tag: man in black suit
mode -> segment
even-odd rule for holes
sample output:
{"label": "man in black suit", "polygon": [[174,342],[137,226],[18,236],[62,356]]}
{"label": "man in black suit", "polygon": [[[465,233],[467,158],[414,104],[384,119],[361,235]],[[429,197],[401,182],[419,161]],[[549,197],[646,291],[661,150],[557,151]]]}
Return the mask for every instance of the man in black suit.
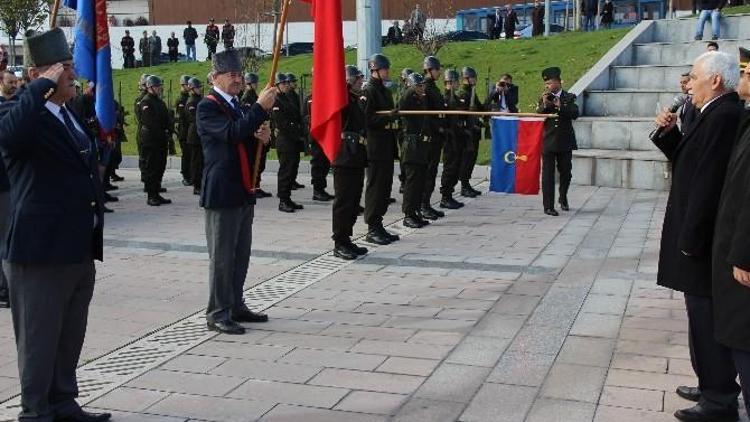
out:
{"label": "man in black suit", "polygon": [[503,29],[503,16],[499,8],[495,8],[493,12],[487,15],[488,21],[488,26],[489,34],[491,39],[499,39]]}
{"label": "man in black suit", "polygon": [[210,296],[207,311],[207,325],[210,330],[228,334],[242,334],[246,331],[240,322],[266,322],[268,317],[248,309],[243,300],[243,288],[248,269],[251,250],[255,198],[254,193],[253,168],[257,142],[267,143],[270,138],[270,129],[264,124],[275,101],[276,90],[264,89],[255,105],[243,108],[238,99],[243,87],[242,61],[238,50],[231,49],[212,55],[212,72],[213,90],[198,104],[197,117],[197,130],[201,140],[205,163],[200,204],[206,211],[206,234],[210,260],[209,276]]}
{"label": "man in black suit", "polygon": [[514,39],[515,34],[516,26],[519,22],[516,12],[513,9],[511,5],[506,5],[506,13],[504,26],[505,38],[506,40],[510,40]]}
{"label": "man in black suit", "polygon": [[76,95],[74,83],[76,77],[69,48],[63,31],[58,28],[43,33],[27,32],[24,42],[24,58],[31,81],[16,97],[0,105],[0,148],[8,170],[12,208],[8,233],[4,239],[3,270],[8,280],[21,386],[21,421],[63,421],[92,422],[109,420],[111,415],[84,412],[75,400],[78,395],[76,370],[86,331],[89,304],[93,294],[95,278],[94,259],[102,260],[103,226],[103,193],[98,168],[96,145],[87,134],[84,124],[64,104]]}
{"label": "man in black suit", "polygon": [[663,135],[654,139],[656,145],[671,162],[673,176],[663,226],[657,281],[659,285],[684,293],[688,320],[691,363],[698,378],[698,387],[679,386],[676,393],[684,398],[699,402],[694,407],[676,411],[675,417],[683,421],[721,421],[738,419],[737,399],[740,389],[735,380],[737,373],[732,362],[732,350],[716,341],[714,330],[714,306],[712,300],[712,245],[718,206],[730,157],[742,110],[736,89],[739,78],[739,65],[736,57],[720,52],[709,52],[700,56],[693,64],[688,85],[693,95],[692,102],[701,113],[685,136],[676,126],[678,116],[668,110],[658,115],[656,121]]}
{"label": "man in black suit", "polygon": [[578,118],[579,112],[575,95],[562,90],[561,71],[556,66],[543,70],[542,75],[546,90],[539,99],[537,113],[548,114],[554,114],[558,116],[546,120],[544,126],[542,161],[542,182],[544,213],[553,217],[559,215],[554,206],[555,192],[555,165],[560,174],[559,201],[562,211],[568,211],[569,207],[567,194],[572,176],[572,151],[578,148],[573,127],[572,121]]}
{"label": "man in black suit", "polygon": [[680,84],[681,93],[686,97],[686,101],[680,109],[679,114],[680,128],[683,135],[685,135],[700,113],[693,104],[692,101],[692,96],[688,87],[688,84],[690,80],[690,75],[689,72],[681,75]]}
{"label": "man in black suit", "polygon": [[125,35],[121,40],[121,46],[123,54],[124,68],[131,68],[135,67],[135,59],[134,55],[135,51],[135,44],[134,39],[130,36],[130,32],[126,30]]}
{"label": "man in black suit", "polygon": [[496,84],[494,90],[490,93],[489,100],[491,110],[496,111],[515,113],[518,113],[519,92],[518,87],[512,83],[512,76],[506,73],[502,75],[500,79]]}

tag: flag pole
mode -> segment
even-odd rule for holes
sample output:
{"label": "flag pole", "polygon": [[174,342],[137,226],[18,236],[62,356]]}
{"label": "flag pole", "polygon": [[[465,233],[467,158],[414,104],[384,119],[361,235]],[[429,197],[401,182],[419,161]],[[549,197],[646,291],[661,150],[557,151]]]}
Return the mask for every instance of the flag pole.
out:
{"label": "flag pole", "polygon": [[[290,7],[291,0],[284,0],[275,41],[272,61],[268,84],[267,84],[266,88],[272,88],[275,84],[275,76],[278,70],[278,67],[281,54],[281,44],[282,44]],[[256,184],[259,176],[259,168],[264,146],[262,142],[257,142],[253,171],[253,183]]]}
{"label": "flag pole", "polygon": [[[452,115],[485,116],[502,116],[528,118],[558,118],[557,114],[522,113],[496,112],[464,111],[462,110],[398,110],[397,115]],[[393,113],[393,111],[383,110],[385,111],[377,111],[376,114],[381,115],[389,115]]]}
{"label": "flag pole", "polygon": [[60,0],[55,0],[51,11],[50,18],[50,28],[54,29],[56,26],[58,13],[60,6]]}

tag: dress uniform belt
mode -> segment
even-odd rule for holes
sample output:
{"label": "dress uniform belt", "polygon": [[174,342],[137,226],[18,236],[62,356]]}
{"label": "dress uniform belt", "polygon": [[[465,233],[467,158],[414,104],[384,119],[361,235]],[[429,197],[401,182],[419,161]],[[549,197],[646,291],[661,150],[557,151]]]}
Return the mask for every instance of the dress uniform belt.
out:
{"label": "dress uniform belt", "polygon": [[389,123],[384,126],[384,129],[395,130],[399,128],[399,126],[397,123],[393,122],[392,122],[390,123]]}

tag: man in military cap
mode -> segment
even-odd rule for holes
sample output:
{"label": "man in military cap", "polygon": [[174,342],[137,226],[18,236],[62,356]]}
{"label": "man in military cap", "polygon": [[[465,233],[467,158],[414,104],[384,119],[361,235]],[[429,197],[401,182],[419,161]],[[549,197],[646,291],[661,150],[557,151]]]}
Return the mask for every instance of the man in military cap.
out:
{"label": "man in military cap", "polygon": [[131,68],[135,67],[135,56],[134,58],[135,46],[134,39],[130,35],[129,30],[125,30],[125,35],[121,40],[121,47],[123,54],[124,68]]}
{"label": "man in military cap", "polygon": [[166,190],[161,185],[166,166],[169,142],[172,130],[171,121],[167,107],[161,97],[162,93],[162,82],[159,77],[152,75],[146,79],[147,94],[140,102],[140,130],[142,155],[144,160],[142,174],[145,190],[148,195],[147,204],[151,206],[157,206],[171,204],[171,200],[163,198],[160,193]]}
{"label": "man in military cap", "polygon": [[[420,214],[430,149],[429,138],[424,134],[429,117],[424,115],[407,115],[402,117],[402,134],[399,154],[404,177],[403,186],[403,197],[402,210],[405,217],[403,223],[407,228],[422,228],[430,223]],[[407,78],[408,87],[399,103],[399,110],[421,111],[426,110],[427,102],[425,83],[425,78],[417,73],[411,73]]]}
{"label": "man in military cap", "polygon": [[176,37],[175,32],[171,32],[171,36],[168,39],[167,44],[169,57],[170,62],[176,63],[178,59],[179,49],[179,39]]}
{"label": "man in military cap", "polygon": [[205,32],[204,41],[207,46],[208,50],[208,60],[210,61],[216,52],[217,47],[220,36],[220,30],[218,26],[214,24],[214,20],[215,19],[211,18]]}
{"label": "man in military cap", "polygon": [[293,184],[296,179],[300,160],[300,153],[304,151],[302,120],[299,105],[290,94],[290,85],[287,75],[281,72],[276,75],[276,88],[278,92],[272,113],[279,164],[277,183],[277,195],[280,200],[279,211],[290,213],[303,209],[303,206],[292,201],[291,196]]}
{"label": "man in military cap", "polygon": [[95,279],[94,260],[102,260],[103,228],[103,199],[95,142],[88,135],[83,123],[64,104],[75,96],[74,82],[76,77],[69,48],[63,31],[57,28],[43,33],[27,32],[24,41],[24,58],[30,81],[14,98],[0,105],[0,150],[7,166],[13,207],[10,218],[10,229],[3,241],[3,270],[9,282],[11,310],[16,341],[21,394],[20,421],[96,422],[109,420],[112,415],[85,412],[75,401],[78,395],[76,371],[86,331],[88,309],[93,294]]}
{"label": "man in military cap", "polygon": [[141,109],[140,104],[147,94],[146,81],[150,75],[146,74],[142,74],[139,79],[139,87],[138,85],[139,93],[134,102],[134,115],[136,122],[136,143],[138,155],[139,156],[138,163],[139,169],[141,173],[141,180],[143,183],[143,165],[144,159],[141,147],[141,117],[140,113]]}
{"label": "man in military cap", "polygon": [[149,67],[152,65],[151,62],[152,55],[151,50],[151,44],[149,39],[148,32],[144,30],[142,38],[139,41],[139,52],[141,56],[142,65],[145,67]]}
{"label": "man in military cap", "polygon": [[553,217],[559,215],[555,208],[555,165],[560,174],[559,201],[562,211],[569,211],[568,195],[567,196],[572,176],[572,151],[578,149],[572,121],[578,118],[579,112],[575,95],[563,90],[561,79],[561,70],[557,67],[551,67],[543,70],[542,75],[545,85],[545,90],[538,102],[537,113],[548,114],[557,114],[558,117],[545,120],[544,127],[542,161],[542,182],[544,213]]}
{"label": "man in military cap", "polygon": [[310,163],[311,177],[311,183],[313,187],[313,200],[325,202],[333,200],[334,196],[329,194],[326,190],[327,186],[327,176],[331,168],[331,164],[323,150],[315,139],[310,134],[311,127],[312,107],[313,98],[311,93],[304,102],[303,119],[307,137],[308,146],[311,157]]}
{"label": "man in military cap", "polygon": [[188,79],[189,98],[185,103],[186,149],[189,151],[188,156],[190,157],[189,170],[193,187],[193,193],[197,195],[201,194],[204,163],[204,159],[201,141],[197,131],[197,111],[198,105],[203,98],[202,91],[202,85],[199,79],[195,78]]}
{"label": "man in military cap", "polygon": [[[258,96],[257,92],[259,80],[259,76],[255,73],[250,72],[244,74],[245,88],[240,100],[243,106],[251,106],[257,102]],[[265,171],[267,159],[267,155],[271,148],[270,143],[265,145],[264,144],[259,164],[258,176],[256,182],[255,199],[274,196],[272,194],[263,190],[260,186],[262,178],[262,173]]]}
{"label": "man in military cap", "polygon": [[[474,116],[467,116],[462,120],[463,133],[466,140],[459,175],[459,179],[461,183],[461,195],[465,197],[474,198],[482,193],[471,186],[471,181],[472,175],[477,159],[483,124],[481,120]],[[477,73],[475,69],[467,66],[462,69],[462,84],[458,95],[459,103],[459,108],[468,111],[483,111],[485,110],[476,93]]]}
{"label": "man in military cap", "polygon": [[178,142],[182,153],[181,160],[181,173],[183,178],[182,183],[185,186],[190,186],[192,183],[192,178],[190,170],[191,161],[190,154],[190,149],[187,144],[188,119],[186,113],[186,105],[192,90],[188,83],[191,78],[189,75],[182,75],[180,79],[180,94],[175,103],[175,112]]}
{"label": "man in military cap", "polygon": [[[286,75],[289,82],[289,91],[287,95],[292,98],[292,101],[299,106],[300,112],[302,116],[301,125],[303,132],[303,141],[305,154],[310,153],[310,144],[312,140],[309,136],[309,122],[305,123],[305,104],[311,104],[310,100],[304,102],[304,92],[298,92],[298,80],[295,74],[291,73],[287,73]],[[306,187],[295,179],[292,186],[293,191],[294,190],[302,189]],[[311,167],[313,164],[311,160]],[[298,173],[299,167],[296,172]]]}
{"label": "man in military cap", "polygon": [[[421,213],[425,219],[432,220],[444,217],[444,213],[434,209],[431,205],[431,198],[435,188],[438,169],[448,129],[446,115],[432,115],[427,117],[425,134],[428,138],[429,148],[425,185],[422,195]],[[433,56],[427,56],[423,62],[423,70],[425,78],[425,88],[426,110],[441,111],[446,110],[445,101],[436,83],[439,79],[441,70],[440,60]]]}
{"label": "man in military cap", "polygon": [[335,243],[334,256],[347,260],[351,260],[367,253],[367,249],[356,245],[351,240],[354,225],[357,219],[359,203],[361,198],[364,182],[364,171],[367,159],[366,154],[366,139],[365,116],[362,106],[362,91],[363,75],[356,66],[347,65],[345,71],[348,93],[348,103],[342,114],[342,144],[338,155],[333,163],[334,183],[335,196],[332,209],[332,218],[333,239]]}
{"label": "man in military cap", "polygon": [[396,147],[396,133],[397,127],[395,115],[385,115],[377,114],[378,111],[394,111],[394,104],[392,94],[384,83],[389,80],[390,72],[390,60],[382,54],[375,54],[368,59],[368,68],[370,72],[370,78],[365,89],[366,104],[365,109],[368,138],[367,147],[368,160],[364,218],[368,226],[367,241],[381,245],[385,245],[399,240],[399,236],[386,231],[383,225],[383,218],[390,203],[390,196],[393,182],[394,166],[394,160],[397,156]]}
{"label": "man in military cap", "polygon": [[243,288],[248,269],[252,240],[252,226],[254,214],[254,182],[252,178],[257,142],[269,142],[270,130],[264,124],[275,101],[276,89],[265,89],[255,104],[245,109],[241,106],[237,97],[241,92],[243,84],[242,61],[236,49],[214,54],[212,62],[212,77],[215,88],[198,104],[197,117],[197,130],[202,143],[206,167],[204,174],[200,205],[206,209],[205,228],[210,261],[209,274],[210,295],[206,314],[208,329],[227,334],[241,334],[245,332],[242,322],[264,322],[269,319],[266,315],[253,312],[245,305],[243,298]]}
{"label": "man in military cap", "polygon": [[[447,119],[448,123],[445,135],[445,142],[443,160],[444,163],[440,189],[441,195],[440,208],[457,209],[463,207],[464,204],[454,199],[453,196],[454,189],[459,180],[459,176],[466,138],[462,132],[466,119],[462,116],[449,116]],[[450,69],[444,73],[444,84],[445,88],[444,99],[446,106],[449,110],[461,110],[460,101],[456,94],[459,83],[459,75],[456,70]]]}
{"label": "man in military cap", "polygon": [[[408,88],[408,76],[415,72],[410,68],[403,68],[400,74],[400,81],[396,97],[396,102],[399,103],[404,94]],[[399,159],[399,174],[398,179],[400,183],[399,189],[399,193],[403,194],[403,184],[404,180],[403,171],[403,167]],[[400,150],[402,138],[403,132],[399,129],[397,135],[397,149],[398,147]],[[395,122],[400,125],[401,121]]]}
{"label": "man in military cap", "polygon": [[235,30],[234,26],[230,22],[227,17],[221,31],[221,36],[224,46],[225,50],[234,49]]}
{"label": "man in military cap", "polygon": [[149,45],[151,56],[151,65],[156,66],[161,63],[162,41],[156,30],[152,30],[152,35],[149,39]]}

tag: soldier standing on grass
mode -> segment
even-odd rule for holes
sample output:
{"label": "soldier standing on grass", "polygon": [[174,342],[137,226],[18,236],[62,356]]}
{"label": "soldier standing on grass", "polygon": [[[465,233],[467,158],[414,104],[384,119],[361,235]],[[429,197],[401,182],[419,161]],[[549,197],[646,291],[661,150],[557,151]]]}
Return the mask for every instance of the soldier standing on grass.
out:
{"label": "soldier standing on grass", "polygon": [[214,24],[214,20],[215,19],[211,18],[205,32],[204,41],[207,46],[208,50],[208,60],[210,61],[216,52],[217,47],[220,36],[220,30],[218,26]]}

